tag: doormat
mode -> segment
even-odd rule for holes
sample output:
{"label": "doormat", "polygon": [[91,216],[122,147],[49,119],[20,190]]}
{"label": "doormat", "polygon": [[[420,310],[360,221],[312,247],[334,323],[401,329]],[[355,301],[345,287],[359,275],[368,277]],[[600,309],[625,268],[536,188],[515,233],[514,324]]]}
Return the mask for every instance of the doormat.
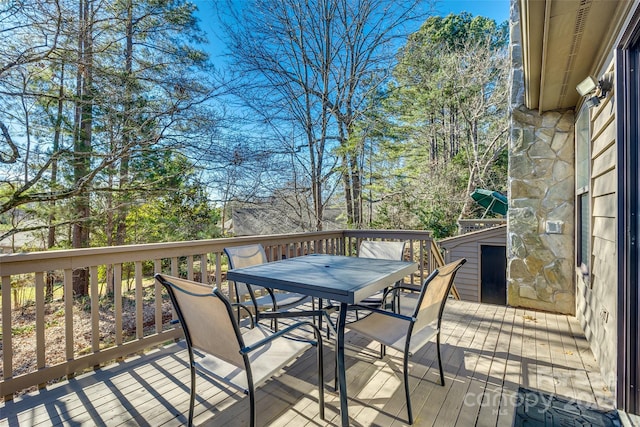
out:
{"label": "doormat", "polygon": [[513,427],[579,427],[583,426],[602,427],[621,427],[622,423],[616,410],[603,410],[593,405],[548,394],[520,387],[518,393]]}

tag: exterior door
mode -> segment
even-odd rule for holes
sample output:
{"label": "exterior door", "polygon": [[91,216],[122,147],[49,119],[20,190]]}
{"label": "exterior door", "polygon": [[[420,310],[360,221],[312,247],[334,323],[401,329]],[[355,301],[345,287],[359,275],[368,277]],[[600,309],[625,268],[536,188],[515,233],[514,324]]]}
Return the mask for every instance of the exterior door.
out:
{"label": "exterior door", "polygon": [[481,302],[493,304],[506,305],[506,246],[501,246],[481,245]]}
{"label": "exterior door", "polygon": [[639,365],[640,349],[640,320],[639,316],[640,296],[640,178],[639,174],[640,158],[640,14],[636,13],[622,39],[616,53],[616,91],[618,142],[618,217],[618,250],[619,256],[618,275],[619,279],[618,294],[618,341],[617,386],[616,395],[618,408],[634,414],[640,413],[640,369]]}

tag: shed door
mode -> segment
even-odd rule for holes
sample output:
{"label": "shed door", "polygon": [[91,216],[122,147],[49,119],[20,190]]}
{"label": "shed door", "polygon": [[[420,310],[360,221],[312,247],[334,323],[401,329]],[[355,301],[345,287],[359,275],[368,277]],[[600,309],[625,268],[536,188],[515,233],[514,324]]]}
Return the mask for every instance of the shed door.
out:
{"label": "shed door", "polygon": [[500,246],[481,245],[481,302],[484,303],[506,305],[506,246]]}

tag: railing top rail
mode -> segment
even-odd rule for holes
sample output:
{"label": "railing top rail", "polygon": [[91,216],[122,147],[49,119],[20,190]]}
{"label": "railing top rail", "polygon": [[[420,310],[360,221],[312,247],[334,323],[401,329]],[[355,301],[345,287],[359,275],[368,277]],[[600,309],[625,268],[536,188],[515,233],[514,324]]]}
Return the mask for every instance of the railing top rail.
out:
{"label": "railing top rail", "polygon": [[371,230],[365,229],[363,230],[344,230],[343,232],[345,237],[364,238],[373,237],[377,238],[398,239],[426,239],[432,237],[432,231],[410,230]]}
{"label": "railing top rail", "polygon": [[457,221],[460,223],[501,223],[506,222],[506,218],[480,218],[478,219],[461,219]]}
{"label": "railing top rail", "polygon": [[233,237],[185,241],[140,244],[73,249],[56,250],[22,253],[0,254],[0,263],[5,262],[13,262],[22,258],[46,258],[66,256],[80,256],[90,253],[110,253],[131,252],[152,250],[168,248],[178,248],[182,249],[195,246],[200,247],[204,247],[221,245],[224,246],[232,243],[237,243],[238,245],[249,244],[256,241],[264,242],[272,241],[277,243],[283,240],[293,241],[294,240],[299,240],[303,241],[341,236],[343,231],[323,231],[319,232],[294,233],[286,234]]}
{"label": "railing top rail", "polygon": [[97,265],[141,261],[171,257],[178,253],[182,256],[198,255],[204,253],[221,252],[227,246],[261,243],[265,245],[275,245],[343,237],[341,231],[330,232],[317,232],[224,238],[175,242],[102,247],[6,254],[0,255],[0,275],[5,276],[9,275],[30,273],[36,271],[59,270],[81,268]]}
{"label": "railing top rail", "polygon": [[0,275],[5,276],[43,271],[84,268],[99,265],[141,261],[173,257],[178,253],[182,256],[198,255],[208,253],[222,252],[224,247],[260,243],[266,246],[272,246],[304,242],[348,237],[367,238],[424,239],[430,237],[430,232],[422,231],[386,230],[333,230],[329,231],[223,238],[163,243],[156,243],[103,247],[6,254],[0,255]]}

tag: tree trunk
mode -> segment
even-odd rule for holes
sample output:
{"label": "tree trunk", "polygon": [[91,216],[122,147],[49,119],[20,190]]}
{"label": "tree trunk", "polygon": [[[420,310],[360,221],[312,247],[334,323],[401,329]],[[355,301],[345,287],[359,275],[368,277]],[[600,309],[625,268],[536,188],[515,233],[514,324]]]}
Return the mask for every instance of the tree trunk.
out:
{"label": "tree trunk", "polygon": [[[57,155],[60,145],[61,131],[63,114],[64,82],[64,64],[62,64],[61,69],[60,85],[59,90],[59,95],[56,114],[54,135],[53,142],[53,156]],[[50,202],[50,211],[48,217],[48,223],[49,225],[47,243],[47,249],[54,247],[56,243],[55,236],[56,229],[54,224],[56,218],[55,214],[56,200]],[[55,191],[57,184],[58,160],[54,159],[51,165],[51,182],[50,186],[52,191]]]}
{"label": "tree trunk", "polygon": [[[92,79],[92,47],[90,13],[89,0],[79,2],[79,18],[80,28],[78,42],[79,50],[78,54],[77,93],[75,124],[76,133],[74,144],[74,181],[77,186],[83,185],[83,180],[90,172],[92,121],[92,95],[91,91]],[[73,225],[72,248],[84,248],[89,247],[89,227],[88,223],[90,216],[90,199],[88,189],[76,197],[74,203],[75,213],[75,221]],[[73,272],[73,289],[76,296],[88,295],[88,270],[81,269]]]}
{"label": "tree trunk", "polygon": [[358,158],[357,153],[353,153],[350,157],[351,178],[352,188],[351,192],[353,200],[353,224],[358,229],[362,227],[362,205],[361,182],[361,177],[360,166],[358,162]]}
{"label": "tree trunk", "polygon": [[[125,85],[124,114],[123,118],[124,122],[124,130],[122,144],[125,147],[129,146],[132,137],[131,133],[133,128],[130,124],[133,120],[131,116],[133,108],[133,96],[131,86],[131,81],[133,78],[133,69],[132,65],[133,61],[133,8],[131,0],[128,0],[127,7],[126,42],[125,63],[125,70],[126,78]],[[124,245],[126,242],[126,235],[127,231],[126,220],[129,210],[129,204],[127,200],[126,191],[121,191],[122,196],[120,202],[117,207],[117,214],[115,219],[116,227],[116,245]],[[126,190],[129,182],[129,154],[123,154],[120,162],[119,185],[120,190]]]}
{"label": "tree trunk", "polygon": [[[64,62],[61,66],[60,86],[59,90],[53,142],[53,155],[56,156],[60,148],[61,131],[63,115],[64,81]],[[47,249],[50,249],[56,245],[56,229],[55,225],[56,217],[55,211],[56,207],[56,200],[50,201],[50,210],[48,216],[48,224]],[[54,280],[53,272],[49,272],[47,276],[45,291],[45,299],[52,302],[54,294]],[[57,186],[58,160],[54,159],[51,164],[51,183],[50,185],[51,191],[55,191]]]}
{"label": "tree trunk", "polygon": [[354,225],[354,210],[351,178],[349,172],[350,172],[348,160],[346,154],[342,154],[342,176],[345,198],[346,207],[347,213],[347,223],[350,227]]}

